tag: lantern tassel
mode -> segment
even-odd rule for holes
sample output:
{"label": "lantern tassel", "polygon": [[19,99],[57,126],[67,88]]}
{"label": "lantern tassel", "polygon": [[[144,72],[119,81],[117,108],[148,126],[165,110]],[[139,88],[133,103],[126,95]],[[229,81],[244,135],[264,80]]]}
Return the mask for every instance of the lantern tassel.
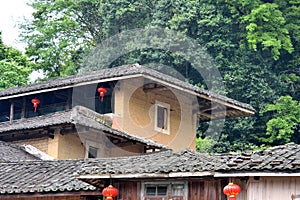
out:
{"label": "lantern tassel", "polygon": [[37,104],[34,104],[34,112],[36,112],[37,108]]}

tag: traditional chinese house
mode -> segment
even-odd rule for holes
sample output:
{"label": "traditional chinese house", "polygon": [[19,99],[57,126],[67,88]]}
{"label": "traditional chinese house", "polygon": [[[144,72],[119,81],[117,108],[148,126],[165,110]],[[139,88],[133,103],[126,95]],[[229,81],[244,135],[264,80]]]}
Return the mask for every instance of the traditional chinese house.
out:
{"label": "traditional chinese house", "polygon": [[[155,151],[167,147],[178,151],[184,148],[189,148],[195,150],[196,142],[196,131],[198,123],[217,119],[246,116],[252,115],[255,111],[251,106],[202,89],[175,78],[136,64],[97,71],[92,73],[68,77],[50,81],[0,91],[0,140],[17,144],[29,144],[57,159],[94,157],[109,157],[123,155],[132,155]],[[120,150],[119,152],[106,150],[113,147]]]}

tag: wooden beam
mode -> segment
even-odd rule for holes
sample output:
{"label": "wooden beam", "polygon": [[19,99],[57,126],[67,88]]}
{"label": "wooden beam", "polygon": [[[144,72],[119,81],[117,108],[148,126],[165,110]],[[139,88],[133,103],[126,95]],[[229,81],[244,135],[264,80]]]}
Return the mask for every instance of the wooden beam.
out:
{"label": "wooden beam", "polygon": [[23,97],[22,100],[22,104],[21,115],[21,119],[24,119],[25,118],[26,104],[26,97]]}
{"label": "wooden beam", "polygon": [[300,173],[296,173],[278,172],[249,172],[231,173],[225,173],[215,172],[214,177],[247,177],[251,176],[252,177],[256,176],[265,177],[300,177]]}
{"label": "wooden beam", "polygon": [[211,115],[203,112],[199,111],[199,115],[202,116],[203,116],[207,117],[211,119],[213,117]]}
{"label": "wooden beam", "polygon": [[210,176],[214,176],[214,172],[210,171],[206,171],[202,172],[174,172],[162,174],[156,173],[151,173],[125,174],[97,174],[81,175],[77,177],[77,178],[81,180],[94,179],[108,179],[113,178],[117,179],[122,178],[128,178],[132,179],[137,178],[135,179],[152,178],[168,178],[173,177],[171,178],[182,177],[197,177]]}
{"label": "wooden beam", "polygon": [[207,106],[203,108],[198,109],[202,112],[210,111],[219,107],[218,105],[213,106],[209,105],[211,106]]}
{"label": "wooden beam", "polygon": [[72,97],[71,93],[72,95],[71,90],[72,89],[68,89],[67,92],[68,93],[67,96],[67,100],[65,110],[68,111],[70,110],[70,106]]}
{"label": "wooden beam", "polygon": [[159,92],[168,90],[169,89],[163,86],[157,86],[159,87],[156,86],[152,88],[143,88],[143,90],[145,93],[152,92]]}
{"label": "wooden beam", "polygon": [[[33,91],[27,91],[20,93],[12,95],[0,97],[0,100],[16,98],[17,97],[26,96],[44,93],[47,92],[60,90],[69,88],[73,88],[81,86],[83,86],[91,84],[103,83],[112,81],[116,81],[126,79],[135,78],[143,76],[144,75],[138,74],[132,74],[134,75],[129,75],[117,77],[112,77],[100,79],[89,81],[84,81],[77,83],[68,85],[60,86],[49,88],[41,89],[37,89]],[[26,86],[29,87],[31,86]]]}
{"label": "wooden beam", "polygon": [[13,120],[14,114],[14,104],[15,103],[11,102],[10,107],[10,123],[11,125]]}

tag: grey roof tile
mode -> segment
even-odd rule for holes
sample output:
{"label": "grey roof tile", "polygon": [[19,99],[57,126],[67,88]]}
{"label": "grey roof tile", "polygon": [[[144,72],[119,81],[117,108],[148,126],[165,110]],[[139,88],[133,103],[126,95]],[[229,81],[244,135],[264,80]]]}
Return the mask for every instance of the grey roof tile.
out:
{"label": "grey roof tile", "polygon": [[208,154],[202,154],[198,153],[188,150],[184,150],[181,152],[175,152],[170,150],[166,151],[157,152],[139,156],[126,157],[122,158],[104,159],[87,160],[83,163],[82,167],[78,172],[78,174],[128,174],[151,173],[160,173],[183,172],[194,172],[211,171],[217,168],[221,167],[221,163],[218,159]]}
{"label": "grey roof tile", "polygon": [[81,83],[109,78],[115,78],[116,81],[120,78],[132,75],[140,75],[153,77],[166,82],[197,93],[203,95],[227,102],[241,107],[249,110],[255,112],[252,106],[237,101],[224,96],[219,95],[210,91],[204,90],[198,87],[192,85],[188,83],[146,67],[137,64],[128,65],[114,68],[103,69],[98,71],[80,75],[71,76],[54,80],[48,81],[20,87],[12,88],[0,91],[0,97],[4,97],[17,94],[35,91],[44,89],[48,89],[65,86],[72,86]]}
{"label": "grey roof tile", "polygon": [[24,160],[40,160],[39,158],[33,155],[28,153],[23,146],[15,145],[16,144],[11,144],[1,141],[0,142],[0,163],[3,162],[14,162]]}
{"label": "grey roof tile", "polygon": [[129,133],[116,130],[108,126],[101,123],[97,122],[97,116],[101,118],[101,115],[93,111],[81,106],[76,106],[70,111],[63,111],[35,117],[31,118],[26,118],[21,120],[17,120],[12,123],[8,122],[0,123],[0,134],[12,132],[17,131],[31,130],[39,128],[47,127],[51,126],[67,124],[81,125],[103,131],[107,133],[141,143],[151,147],[152,148],[160,148],[167,149],[167,147],[156,142],[152,140],[142,137],[133,135]]}
{"label": "grey roof tile", "polygon": [[[278,146],[262,151],[257,151],[242,157],[240,156],[244,154],[233,154],[229,155],[227,154],[223,154],[217,155],[220,159],[225,161],[228,163],[236,163],[230,166],[230,170],[241,171],[246,171],[244,170],[253,171],[300,171],[300,165],[294,165],[291,163],[300,163],[300,157],[296,156],[300,154],[300,145],[292,143],[289,144]],[[235,158],[239,158],[238,160]]]}
{"label": "grey roof tile", "polygon": [[[80,160],[33,161],[21,161],[13,163],[0,163],[0,194],[6,194],[40,192],[70,191],[85,190],[94,190],[97,188],[75,179],[79,175],[96,175],[119,174],[141,174],[145,173],[158,174],[168,174],[174,172],[221,172],[225,173],[240,172],[245,172],[245,177],[250,172],[300,172],[300,160],[298,156],[300,149],[300,145],[291,143],[263,151],[258,151],[253,153],[243,154],[220,154],[214,155],[194,152],[190,150],[185,150],[178,152],[167,150],[143,155],[135,156],[112,158],[104,158]],[[228,165],[228,163],[236,163],[233,165]]]}
{"label": "grey roof tile", "polygon": [[83,160],[56,160],[54,161],[23,161],[7,163],[0,163],[0,193],[3,194],[30,193],[38,192],[75,191],[83,190],[88,191],[92,191],[97,189],[95,187],[83,182],[76,179],[74,173],[83,162]]}
{"label": "grey roof tile", "polygon": [[276,172],[300,172],[300,158],[295,156],[300,150],[300,145],[291,143],[289,144],[280,146],[263,151],[259,151],[245,154],[216,154],[218,155],[199,153],[188,150],[185,150],[181,152],[165,151],[157,152],[146,155],[111,159],[104,159],[86,160],[77,173],[80,175],[91,174],[129,174],[152,173],[190,172],[203,172],[207,171],[224,172],[265,172],[269,171]]}

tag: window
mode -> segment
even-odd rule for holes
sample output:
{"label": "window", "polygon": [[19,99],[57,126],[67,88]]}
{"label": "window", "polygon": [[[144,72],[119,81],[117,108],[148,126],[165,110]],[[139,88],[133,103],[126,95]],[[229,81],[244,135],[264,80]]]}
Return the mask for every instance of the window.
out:
{"label": "window", "polygon": [[146,196],[166,196],[167,194],[167,187],[169,186],[165,185],[146,185]]}
{"label": "window", "polygon": [[172,188],[172,196],[183,196],[184,194],[184,184],[173,184],[171,188]]}
{"label": "window", "polygon": [[149,200],[156,199],[154,200],[163,199],[178,199],[183,200],[187,199],[187,183],[183,182],[160,182],[162,183],[156,182],[152,182],[150,183],[143,183],[143,190],[142,199],[145,200]]}
{"label": "window", "polygon": [[87,140],[85,145],[86,149],[85,154],[85,158],[97,158],[101,157],[100,144],[89,140]]}
{"label": "window", "polygon": [[89,146],[88,153],[88,158],[97,158],[98,157],[98,153],[99,149],[95,147],[91,146]]}
{"label": "window", "polygon": [[170,105],[168,104],[157,101],[156,100],[155,109],[155,130],[164,133],[169,134],[170,132]]}

